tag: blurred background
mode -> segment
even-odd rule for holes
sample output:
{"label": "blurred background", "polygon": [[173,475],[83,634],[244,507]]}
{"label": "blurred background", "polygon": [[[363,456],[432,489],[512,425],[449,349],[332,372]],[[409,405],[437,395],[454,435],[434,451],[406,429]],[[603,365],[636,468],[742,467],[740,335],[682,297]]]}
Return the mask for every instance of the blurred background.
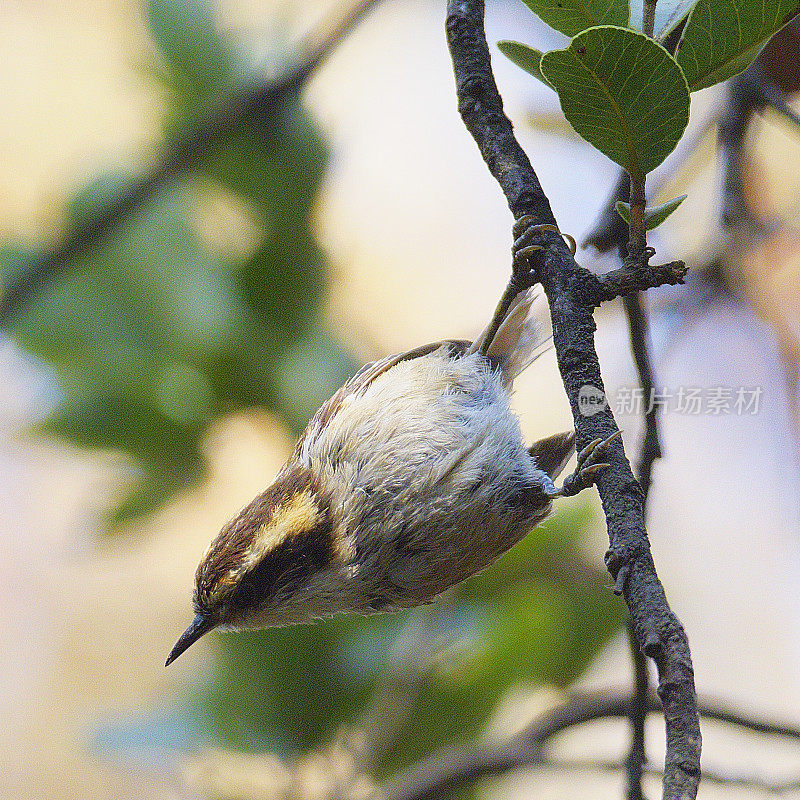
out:
{"label": "blurred background", "polygon": [[[271,481],[310,415],[361,363],[435,339],[475,337],[487,321],[508,278],[511,216],[457,114],[440,1],[375,2],[307,82],[256,109],[224,104],[300,63],[347,10],[336,3],[280,0],[7,1],[0,5],[0,112],[0,265],[4,289],[22,283],[32,266],[46,264],[54,279],[5,310],[0,362],[0,796],[11,798],[333,798],[337,779],[365,797],[370,780],[352,774],[354,752],[365,775],[381,780],[444,745],[509,736],[574,688],[630,687],[623,601],[613,596],[602,558],[607,542],[595,492],[559,503],[558,512],[498,563],[425,610],[248,634],[212,634],[166,671],[163,659],[190,619],[194,566],[222,523]],[[800,519],[797,358],[800,341],[800,129],[783,113],[748,114],[734,153],[718,134],[718,120],[732,110],[725,86],[695,94],[687,140],[650,181],[667,198],[686,191],[688,199],[651,240],[661,259],[684,258],[693,272],[687,286],[651,291],[652,345],[665,458],[656,467],[649,505],[649,530],[659,574],[692,644],[698,690],[744,712],[800,726]],[[616,179],[615,166],[577,139],[561,117],[556,96],[493,50],[494,67],[508,108],[564,230],[579,239],[590,230]],[[598,313],[598,344],[609,396],[632,456],[637,452],[648,399],[639,395],[621,305]],[[522,770],[455,792],[453,797],[621,798],[622,776],[604,771]],[[774,779],[800,774],[800,747],[706,725],[704,763],[717,769]],[[519,379],[514,401],[528,441],[572,425],[551,351]],[[494,0],[487,11],[488,42],[513,37],[547,50],[563,44],[516,0]],[[625,722],[601,721],[556,739],[554,752],[601,760],[625,755]],[[701,797],[767,797],[764,787],[702,785]],[[95,231],[92,242],[56,259],[54,245],[76,230]],[[663,722],[648,724],[648,751],[655,766],[663,758]],[[590,249],[578,253],[586,267],[605,270],[616,262]],[[138,193],[114,226],[100,224],[106,209]]]}

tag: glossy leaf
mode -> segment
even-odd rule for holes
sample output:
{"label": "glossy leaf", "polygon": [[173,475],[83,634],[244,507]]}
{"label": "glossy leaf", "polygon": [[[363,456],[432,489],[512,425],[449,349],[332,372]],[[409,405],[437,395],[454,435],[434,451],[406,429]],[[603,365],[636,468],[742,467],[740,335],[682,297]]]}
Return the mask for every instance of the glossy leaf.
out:
{"label": "glossy leaf", "polygon": [[522,0],[545,23],[568,36],[572,37],[584,30],[599,25],[612,25],[627,27],[629,19],[629,8],[627,0]]}
{"label": "glossy leaf", "polygon": [[[657,227],[665,221],[681,204],[686,199],[687,195],[682,195],[657,206],[645,209],[644,219],[646,230],[651,230]],[[626,223],[630,224],[630,204],[622,201],[618,201],[615,205],[617,211]]]}
{"label": "glossy leaf", "polygon": [[797,9],[797,0],[700,0],[694,8],[683,32],[676,58],[685,75],[691,91],[702,89],[731,77],[744,70],[758,54],[769,38],[783,26]]}
{"label": "glossy leaf", "polygon": [[674,148],[688,123],[689,95],[685,79],[675,61],[663,47],[642,34],[616,27],[603,26],[588,29],[574,38],[567,49],[544,53],[540,66],[545,77],[558,93],[562,109],[568,121],[581,136],[634,176],[642,176],[659,165]]}
{"label": "glossy leaf", "polygon": [[549,85],[541,72],[540,67],[542,52],[519,42],[503,40],[497,43],[498,49],[508,58],[517,65],[549,87]]}

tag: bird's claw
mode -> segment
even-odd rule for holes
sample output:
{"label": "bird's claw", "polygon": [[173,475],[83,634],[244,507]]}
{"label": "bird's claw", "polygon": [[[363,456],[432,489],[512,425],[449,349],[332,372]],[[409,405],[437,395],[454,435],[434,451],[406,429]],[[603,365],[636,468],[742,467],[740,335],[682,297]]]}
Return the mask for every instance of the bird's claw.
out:
{"label": "bird's claw", "polygon": [[526,276],[533,280],[532,274],[535,270],[530,261],[533,255],[545,249],[544,245],[537,243],[545,233],[552,232],[567,239],[569,248],[574,256],[577,246],[574,238],[566,234],[562,234],[556,225],[548,224],[536,224],[533,215],[525,215],[514,222],[513,229],[514,243],[512,247],[513,267],[514,274],[518,276]]}
{"label": "bird's claw", "polygon": [[547,493],[551,497],[565,497],[575,495],[594,484],[596,473],[610,465],[609,463],[600,461],[608,447],[613,441],[622,434],[619,430],[604,440],[594,439],[578,453],[576,470],[565,479],[560,489],[553,488]]}

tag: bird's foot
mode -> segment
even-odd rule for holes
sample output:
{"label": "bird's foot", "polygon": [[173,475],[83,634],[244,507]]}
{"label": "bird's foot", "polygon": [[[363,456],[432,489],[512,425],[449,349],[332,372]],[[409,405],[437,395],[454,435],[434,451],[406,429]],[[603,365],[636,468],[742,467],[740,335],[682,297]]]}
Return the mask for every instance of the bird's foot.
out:
{"label": "bird's foot", "polygon": [[529,281],[532,286],[535,281],[536,265],[531,259],[546,248],[543,242],[544,234],[550,232],[555,233],[567,239],[571,251],[574,255],[576,251],[576,244],[574,238],[566,234],[562,234],[556,225],[549,224],[535,224],[535,218],[531,215],[526,215],[515,221],[513,228],[514,242],[512,246],[513,274],[518,280]]}
{"label": "bird's foot", "polygon": [[621,431],[617,431],[605,440],[595,439],[580,451],[577,457],[577,465],[575,471],[564,480],[561,488],[556,488],[554,484],[546,488],[546,495],[551,498],[573,496],[594,484],[597,472],[611,465],[601,460],[609,445],[621,435]]}

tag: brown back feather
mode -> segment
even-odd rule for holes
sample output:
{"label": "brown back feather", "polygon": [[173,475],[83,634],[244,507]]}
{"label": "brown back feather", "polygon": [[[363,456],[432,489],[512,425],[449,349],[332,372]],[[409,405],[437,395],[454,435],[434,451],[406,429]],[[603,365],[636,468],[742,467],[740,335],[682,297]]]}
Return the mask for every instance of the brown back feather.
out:
{"label": "brown back feather", "polygon": [[427,344],[365,365],[351,378],[325,403],[320,407],[297,442],[295,449],[295,456],[299,456],[305,442],[314,438],[325,428],[331,419],[340,409],[346,397],[363,393],[375,379],[399,363],[427,355],[447,345],[451,358],[466,354],[470,346],[470,342],[461,340],[444,340],[438,342]]}

